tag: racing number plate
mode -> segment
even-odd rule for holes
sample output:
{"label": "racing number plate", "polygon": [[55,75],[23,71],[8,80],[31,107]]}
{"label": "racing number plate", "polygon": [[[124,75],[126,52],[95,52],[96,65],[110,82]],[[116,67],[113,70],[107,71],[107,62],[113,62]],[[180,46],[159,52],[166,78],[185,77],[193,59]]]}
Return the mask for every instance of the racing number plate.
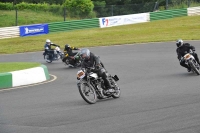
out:
{"label": "racing number plate", "polygon": [[86,74],[82,71],[80,71],[77,75],[78,78],[83,78],[85,75]]}

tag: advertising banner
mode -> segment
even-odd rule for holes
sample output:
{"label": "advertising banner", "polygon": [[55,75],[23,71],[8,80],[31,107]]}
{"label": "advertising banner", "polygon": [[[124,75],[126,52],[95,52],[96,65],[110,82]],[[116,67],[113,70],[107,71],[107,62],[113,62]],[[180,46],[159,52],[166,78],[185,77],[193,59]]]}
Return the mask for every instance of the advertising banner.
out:
{"label": "advertising banner", "polygon": [[150,13],[143,13],[139,14],[126,15],[120,16],[115,16],[111,17],[99,18],[100,27],[102,28],[107,27],[117,26],[122,25],[133,24],[137,23],[148,22],[149,20],[149,16],[148,14]]}
{"label": "advertising banner", "polygon": [[20,26],[20,36],[23,36],[21,37],[26,36],[30,36],[44,34],[48,34],[49,33],[48,24],[34,24],[36,25],[32,25]]}

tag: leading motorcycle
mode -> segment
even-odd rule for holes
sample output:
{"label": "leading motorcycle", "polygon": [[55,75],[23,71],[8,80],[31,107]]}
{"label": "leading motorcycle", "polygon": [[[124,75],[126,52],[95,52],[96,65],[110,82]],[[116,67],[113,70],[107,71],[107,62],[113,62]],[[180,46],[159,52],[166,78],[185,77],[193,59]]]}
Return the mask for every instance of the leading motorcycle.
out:
{"label": "leading motorcycle", "polygon": [[44,59],[45,59],[47,63],[51,63],[52,61],[56,61],[63,58],[64,54],[60,49],[58,46],[56,48],[55,46],[56,53],[57,51],[57,56],[53,53],[51,53],[47,51],[43,52]]}
{"label": "leading motorcycle", "polygon": [[77,86],[79,90],[79,92],[82,97],[87,103],[92,104],[96,103],[97,101],[97,99],[104,99],[112,97],[115,98],[119,98],[121,93],[119,85],[118,86],[117,82],[119,79],[117,75],[113,76],[112,77],[109,73],[108,76],[108,80],[109,80],[114,91],[109,93],[105,91],[107,89],[101,76],[100,78],[96,73],[90,71],[94,68],[87,68],[84,70],[79,70],[77,73]]}

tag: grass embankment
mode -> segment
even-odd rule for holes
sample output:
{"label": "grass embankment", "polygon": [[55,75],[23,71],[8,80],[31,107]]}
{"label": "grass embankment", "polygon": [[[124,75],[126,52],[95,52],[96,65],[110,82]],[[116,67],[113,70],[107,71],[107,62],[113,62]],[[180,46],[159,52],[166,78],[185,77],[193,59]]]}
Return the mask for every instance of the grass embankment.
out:
{"label": "grass embankment", "polygon": [[[56,15],[50,12],[35,11],[25,10],[23,11],[18,11],[18,15],[17,13],[18,19],[18,25],[28,25],[33,24],[44,23],[57,22],[64,21],[64,18],[62,16]],[[15,10],[8,11],[0,10],[0,27],[3,27],[16,26],[16,14]]]}
{"label": "grass embankment", "polygon": [[183,17],[165,20],[162,20],[144,23],[122,26],[106,28],[98,28],[83,30],[79,30],[68,32],[61,32],[53,33],[46,35],[27,37],[7,39],[0,39],[0,54],[17,53],[22,52],[39,51],[43,50],[43,46],[47,38],[51,39],[51,41],[59,45],[63,48],[66,43],[70,44],[77,47],[105,46],[106,45],[127,44],[138,43],[153,42],[174,41],[180,38],[184,40],[200,40],[200,16],[188,16],[187,17]]}
{"label": "grass embankment", "polygon": [[20,70],[31,68],[40,66],[42,64],[38,63],[26,62],[10,62],[6,63],[0,63],[0,73],[8,72]]}

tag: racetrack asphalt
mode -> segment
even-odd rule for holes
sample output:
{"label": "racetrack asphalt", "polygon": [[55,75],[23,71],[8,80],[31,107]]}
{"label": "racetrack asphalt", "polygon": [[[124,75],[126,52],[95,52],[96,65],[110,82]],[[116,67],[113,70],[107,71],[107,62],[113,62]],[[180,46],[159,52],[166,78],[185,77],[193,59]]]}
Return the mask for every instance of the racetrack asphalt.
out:
{"label": "racetrack asphalt", "polygon": [[[156,43],[132,45],[124,45],[104,47],[95,47],[89,49],[94,53],[100,56],[106,68],[112,75],[117,74],[120,79],[118,83],[121,89],[121,97],[117,99],[100,100],[95,104],[89,105],[83,100],[78,91],[76,84],[76,74],[79,68],[70,68],[66,66],[59,60],[49,64],[43,60],[42,52],[29,53],[10,55],[0,55],[0,62],[39,62],[47,66],[50,74],[54,75],[58,78],[55,81],[44,84],[11,90],[0,91],[0,133],[200,133],[200,77],[192,73],[188,73],[186,69],[181,67],[177,59],[175,42],[168,42],[166,43]],[[188,41],[195,47],[200,56],[200,41]]]}

